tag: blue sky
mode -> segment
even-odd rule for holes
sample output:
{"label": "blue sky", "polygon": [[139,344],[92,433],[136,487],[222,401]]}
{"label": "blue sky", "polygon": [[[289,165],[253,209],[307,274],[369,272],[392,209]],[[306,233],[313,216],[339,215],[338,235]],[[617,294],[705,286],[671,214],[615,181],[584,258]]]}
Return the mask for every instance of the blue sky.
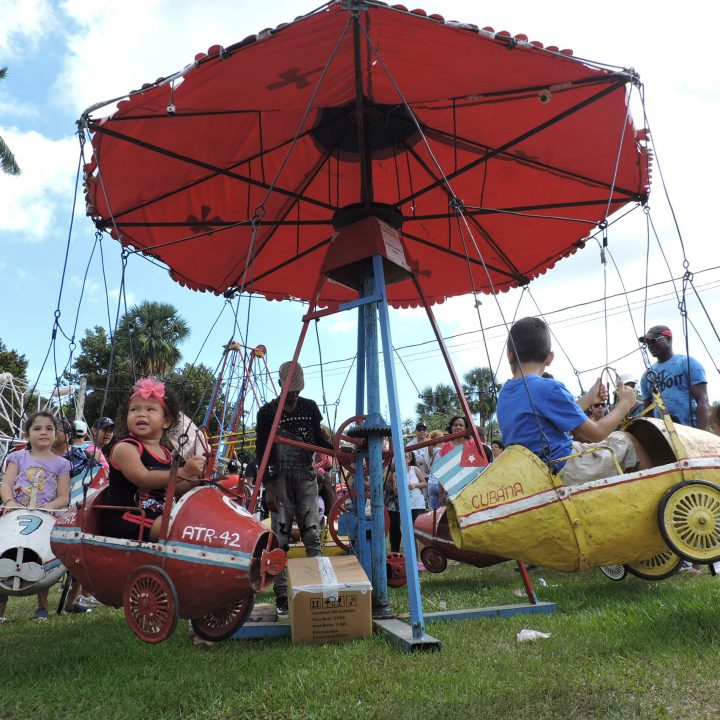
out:
{"label": "blue sky", "polygon": [[[0,177],[0,274],[1,340],[29,358],[31,379],[36,379],[48,348],[59,296],[61,332],[40,383],[47,393],[53,382],[55,364],[61,371],[70,356],[70,342],[63,333],[78,342],[87,327],[108,324],[108,309],[115,318],[120,274],[120,246],[107,238],[102,243],[105,273],[94,245],[94,225],[85,217],[81,191],[72,217],[79,149],[74,122],[85,108],[177,70],[214,43],[226,45],[313,9],[313,3],[279,1],[267,3],[209,0],[181,3],[162,0],[81,3],[77,0],[0,0],[0,66],[8,65],[9,77],[0,84],[0,133],[13,149],[24,172],[20,178]],[[719,125],[720,90],[713,44],[699,40],[710,19],[699,4],[629,7],[625,2],[605,2],[594,16],[575,2],[484,4],[451,0],[424,4],[427,12],[529,36],[546,44],[572,48],[576,56],[637,69],[644,84],[647,114],[668,196],[655,166],[650,206],[652,219],[674,276],[683,274],[681,246],[670,209],[672,205],[701,298],[712,316],[719,304],[720,252],[715,234],[714,192],[720,151],[713,134]],[[644,292],[631,294],[632,320],[623,297],[577,306],[622,292],[623,285],[611,266],[604,275],[596,245],[592,244],[532,284],[530,291],[540,307],[547,315],[560,345],[553,371],[576,392],[575,367],[587,387],[607,358],[621,372],[643,372],[634,332],[643,325]],[[207,337],[225,301],[178,287],[161,270],[138,258],[130,258],[126,279],[128,304],[154,298],[173,303],[190,324],[193,332],[182,348],[184,361],[199,359],[214,368],[234,330],[229,307]],[[426,320],[420,311],[393,312],[393,338],[409,372],[397,364],[403,417],[413,416],[418,387],[449,380]],[[338,421],[354,414],[354,371],[341,391],[355,347],[355,316],[327,318],[319,325],[327,402],[339,400]],[[271,370],[290,356],[300,329],[301,305],[252,301],[248,344],[266,344]],[[455,361],[458,371],[489,364],[472,298],[455,298],[435,308]],[[636,212],[610,229],[610,247],[627,289],[645,286],[647,225],[643,212]],[[710,354],[692,332],[689,346],[708,371],[710,399],[720,398],[715,369],[720,344],[694,297],[688,309]],[[666,283],[648,290],[647,324],[668,323],[679,337],[681,326],[672,286]],[[515,313],[520,293],[510,293],[498,299],[484,298],[480,310],[486,327],[500,323],[499,303],[508,318]],[[486,332],[490,361],[503,380],[509,373],[501,354],[505,330],[501,328]],[[670,274],[653,238],[648,273],[649,284],[667,281]],[[312,330],[300,360],[307,366],[317,364],[317,341]],[[321,399],[320,372],[308,367],[308,395]],[[536,314],[535,304],[525,295],[519,314]],[[637,126],[643,126],[641,105],[632,105]],[[239,313],[245,328],[248,301],[241,302]],[[61,278],[69,236],[68,262],[61,294]]]}

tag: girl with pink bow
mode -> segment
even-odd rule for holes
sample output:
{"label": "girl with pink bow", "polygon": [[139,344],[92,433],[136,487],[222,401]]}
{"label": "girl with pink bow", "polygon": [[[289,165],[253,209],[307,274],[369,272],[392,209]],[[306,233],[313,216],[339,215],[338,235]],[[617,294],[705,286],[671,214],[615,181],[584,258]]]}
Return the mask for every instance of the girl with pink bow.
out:
{"label": "girl with pink bow", "polygon": [[[172,456],[165,443],[166,433],[179,422],[180,411],[177,399],[164,383],[154,378],[144,378],[136,382],[129,397],[118,412],[118,432],[122,439],[114,445],[109,458],[109,484],[103,504],[117,506],[118,510],[104,510],[102,522],[104,533],[110,536],[139,540],[158,540],[165,499],[165,490],[169,481]],[[204,455],[194,455],[177,473],[176,497],[197,486],[202,478],[205,462]]]}

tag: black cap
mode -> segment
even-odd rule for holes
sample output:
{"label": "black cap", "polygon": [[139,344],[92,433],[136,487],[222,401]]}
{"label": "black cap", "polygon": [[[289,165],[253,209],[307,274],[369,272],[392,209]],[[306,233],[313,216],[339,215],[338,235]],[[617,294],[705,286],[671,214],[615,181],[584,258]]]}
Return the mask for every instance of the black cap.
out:
{"label": "black cap", "polygon": [[94,430],[105,429],[109,427],[114,427],[115,423],[111,418],[107,417],[100,417],[93,425]]}
{"label": "black cap", "polygon": [[423,430],[427,430],[427,425],[423,422],[418,422],[415,429],[416,431]]}

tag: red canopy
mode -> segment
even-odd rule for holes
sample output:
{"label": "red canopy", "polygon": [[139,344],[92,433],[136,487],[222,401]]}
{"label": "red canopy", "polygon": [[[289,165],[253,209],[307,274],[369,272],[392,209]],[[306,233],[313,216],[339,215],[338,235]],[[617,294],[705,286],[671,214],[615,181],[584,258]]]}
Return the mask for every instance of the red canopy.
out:
{"label": "red canopy", "polygon": [[[82,115],[95,151],[85,177],[90,212],[96,223],[124,243],[166,262],[175,281],[194,289],[221,293],[241,287],[274,299],[311,297],[339,209],[358,204],[382,204],[401,227],[407,254],[419,267],[421,287],[432,303],[477,289],[492,292],[526,283],[584,244],[582,239],[623,204],[644,201],[649,185],[649,156],[627,110],[628,88],[638,79],[630,72],[572,58],[571,52],[484,29],[368,1],[357,12],[339,0],[293,22],[248,38],[230,48],[212,47],[179,73],[128,95],[108,117],[97,106]],[[388,288],[392,305],[417,305],[417,293],[408,280]],[[356,296],[344,286],[328,282],[320,303],[333,305]],[[252,251],[253,216],[257,224]]]}

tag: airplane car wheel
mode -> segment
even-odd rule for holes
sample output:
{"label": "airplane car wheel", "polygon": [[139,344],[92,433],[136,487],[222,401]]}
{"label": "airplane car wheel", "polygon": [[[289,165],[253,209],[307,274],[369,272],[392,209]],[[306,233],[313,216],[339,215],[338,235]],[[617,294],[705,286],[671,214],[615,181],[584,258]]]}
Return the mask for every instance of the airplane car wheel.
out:
{"label": "airplane car wheel", "polygon": [[441,573],[447,568],[447,558],[438,548],[431,546],[424,546],[420,553],[420,557],[423,564],[430,572],[437,573]]}
{"label": "airplane car wheel", "polygon": [[242,626],[249,616],[254,606],[255,596],[252,592],[242,598],[216,611],[208,613],[202,617],[191,620],[192,628],[197,635],[204,640],[216,642],[224,640],[232,636]]}
{"label": "airplane car wheel", "polygon": [[179,616],[177,594],[171,579],[162,568],[151,566],[140,566],[129,575],[125,585],[123,604],[127,624],[135,635],[142,640],[149,643],[158,643],[170,636],[174,630]]}
{"label": "airplane car wheel", "polygon": [[658,511],[658,519],[661,533],[670,548],[683,558],[696,563],[712,563],[720,560],[720,487],[712,483],[704,481],[684,481],[671,488],[662,499]]}
{"label": "airplane car wheel", "polygon": [[646,560],[641,561],[635,564],[631,564],[626,566],[629,572],[639,578],[646,580],[663,580],[677,573],[682,564],[682,558],[670,550],[666,550]]}
{"label": "airplane car wheel", "polygon": [[609,579],[615,581],[622,581],[627,575],[627,566],[615,564],[617,565],[608,565],[599,567],[600,571]]}

